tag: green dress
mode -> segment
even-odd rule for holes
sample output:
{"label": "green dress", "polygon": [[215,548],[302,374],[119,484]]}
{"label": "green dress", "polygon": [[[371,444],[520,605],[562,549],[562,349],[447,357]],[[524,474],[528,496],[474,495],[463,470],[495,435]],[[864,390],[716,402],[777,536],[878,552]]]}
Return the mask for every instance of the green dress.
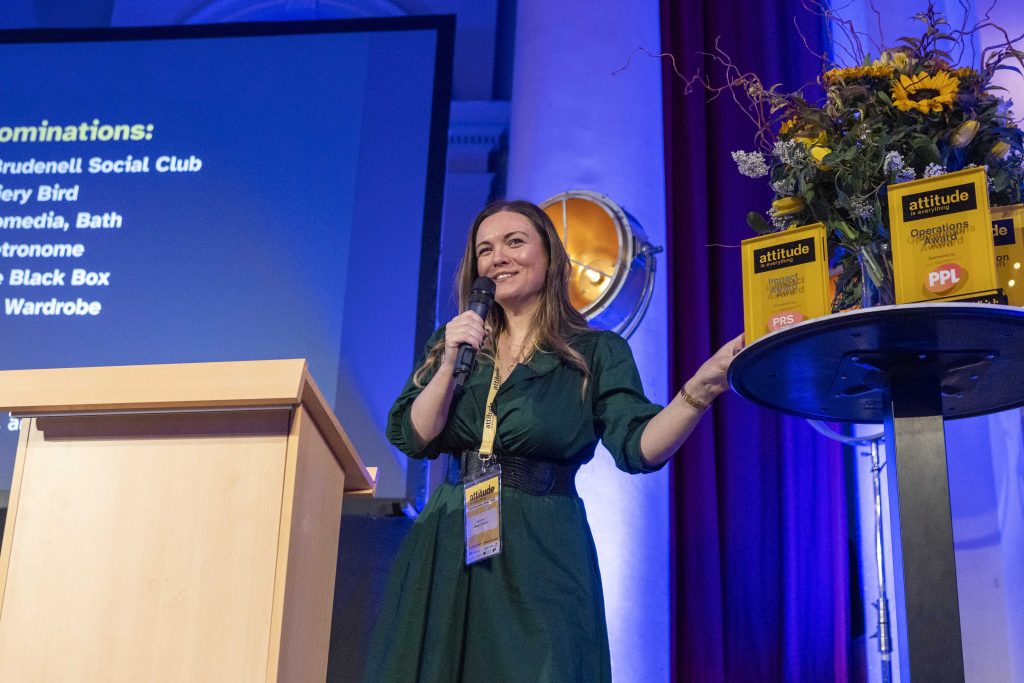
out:
{"label": "green dress", "polygon": [[[610,681],[611,669],[598,560],[581,498],[568,495],[531,495],[507,486],[502,488],[502,553],[467,567],[464,561],[463,487],[442,484],[434,493],[401,546],[392,569],[370,651],[366,680],[375,683],[453,683],[457,681],[595,683]],[[498,420],[495,453],[568,462],[591,461],[598,439],[602,440],[620,469],[632,473],[653,471],[640,458],[639,442],[644,426],[661,408],[645,398],[629,345],[615,333],[594,331],[572,342],[589,364],[592,379],[581,397],[582,373],[553,354],[536,352],[528,364],[518,365],[498,391],[494,406]],[[409,408],[420,391],[410,378],[389,415],[388,438],[410,457],[425,458],[477,448],[481,439],[484,404],[494,366],[481,359],[466,383],[466,392],[453,407],[444,431],[423,449],[416,449]],[[436,332],[427,348],[444,333]]]}

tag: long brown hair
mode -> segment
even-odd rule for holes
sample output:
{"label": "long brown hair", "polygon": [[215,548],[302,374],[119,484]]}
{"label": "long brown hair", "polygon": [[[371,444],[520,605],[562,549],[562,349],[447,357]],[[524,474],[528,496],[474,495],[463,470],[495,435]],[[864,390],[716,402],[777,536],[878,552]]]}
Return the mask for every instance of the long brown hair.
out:
{"label": "long brown hair", "polygon": [[[590,376],[589,366],[583,356],[569,345],[574,338],[590,330],[584,317],[571,305],[569,297],[570,260],[550,218],[544,211],[532,203],[522,200],[499,200],[490,204],[478,214],[472,225],[456,280],[460,312],[467,310],[472,284],[478,276],[476,249],[476,237],[481,223],[490,216],[506,211],[516,213],[528,219],[542,239],[548,259],[545,283],[541,293],[542,301],[534,316],[533,325],[534,330],[533,349],[553,352],[578,369],[583,375],[584,393]],[[480,351],[493,362],[497,340],[506,328],[505,314],[500,304],[496,303],[490,309],[487,321],[492,330]],[[443,337],[430,350],[425,361],[414,374],[414,382],[423,387],[429,369],[439,365],[444,351]]]}

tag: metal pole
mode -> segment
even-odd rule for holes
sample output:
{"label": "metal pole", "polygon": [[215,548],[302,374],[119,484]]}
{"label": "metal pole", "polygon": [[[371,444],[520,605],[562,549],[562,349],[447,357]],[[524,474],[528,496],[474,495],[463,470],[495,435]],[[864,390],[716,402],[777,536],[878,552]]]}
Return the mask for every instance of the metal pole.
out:
{"label": "metal pole", "polygon": [[883,535],[881,489],[881,470],[885,463],[880,463],[879,448],[881,437],[870,441],[871,466],[874,503],[875,543],[875,554],[878,583],[878,599],[875,605],[878,611],[878,633],[882,683],[890,683],[892,674],[891,669],[891,655],[892,649],[890,616],[886,585],[885,562]]}
{"label": "metal pole", "polygon": [[862,436],[847,436],[837,432],[821,421],[806,420],[812,427],[824,436],[847,445],[857,446],[869,443],[870,448],[874,509],[875,555],[878,583],[878,598],[874,605],[878,612],[878,630],[874,637],[878,637],[882,683],[891,683],[892,672],[891,661],[892,647],[890,610],[887,596],[881,494],[881,471],[885,464],[880,461],[880,445],[884,439],[884,431]]}

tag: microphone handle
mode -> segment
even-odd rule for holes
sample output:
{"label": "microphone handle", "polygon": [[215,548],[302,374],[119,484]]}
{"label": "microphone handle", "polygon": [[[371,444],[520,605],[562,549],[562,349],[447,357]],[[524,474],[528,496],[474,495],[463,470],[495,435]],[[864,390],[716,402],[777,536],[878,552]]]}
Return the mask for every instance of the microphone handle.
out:
{"label": "microphone handle", "polygon": [[[470,344],[462,344],[457,355],[454,373],[456,391],[461,391],[466,380],[472,368],[475,359],[476,351]],[[486,320],[489,310],[489,304],[477,301],[472,301],[469,305],[469,309],[480,316],[482,320]]]}
{"label": "microphone handle", "polygon": [[473,347],[468,344],[462,344],[459,349],[456,361],[456,366],[454,371],[455,385],[457,391],[461,390],[472,368],[475,357],[476,351]]}

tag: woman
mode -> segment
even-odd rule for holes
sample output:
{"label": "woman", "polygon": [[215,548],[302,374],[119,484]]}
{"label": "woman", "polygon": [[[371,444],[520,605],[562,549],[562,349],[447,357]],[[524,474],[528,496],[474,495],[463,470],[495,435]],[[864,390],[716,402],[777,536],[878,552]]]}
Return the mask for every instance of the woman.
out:
{"label": "woman", "polygon": [[[593,331],[568,301],[569,259],[548,216],[537,207],[523,200],[490,204],[475,220],[459,272],[460,314],[435,333],[428,344],[426,356],[396,401],[389,418],[388,437],[410,457],[433,458],[444,452],[453,454],[446,483],[439,487],[417,520],[397,555],[371,649],[366,680],[394,682],[514,681],[609,682],[610,660],[597,558],[582,502],[572,482],[577,468],[591,459],[600,438],[623,470],[633,473],[657,471],[692,431],[709,403],[727,387],[726,369],[743,342],[737,337],[708,360],[664,409],[647,401],[628,345],[614,333]],[[492,385],[498,387],[491,406],[497,420],[493,451],[502,467],[500,554],[466,566],[463,480],[481,468],[479,455],[487,398]],[[466,308],[471,286],[479,275],[496,281],[495,302],[486,322]],[[457,398],[454,377],[455,358],[462,343],[479,349],[476,365]]]}

